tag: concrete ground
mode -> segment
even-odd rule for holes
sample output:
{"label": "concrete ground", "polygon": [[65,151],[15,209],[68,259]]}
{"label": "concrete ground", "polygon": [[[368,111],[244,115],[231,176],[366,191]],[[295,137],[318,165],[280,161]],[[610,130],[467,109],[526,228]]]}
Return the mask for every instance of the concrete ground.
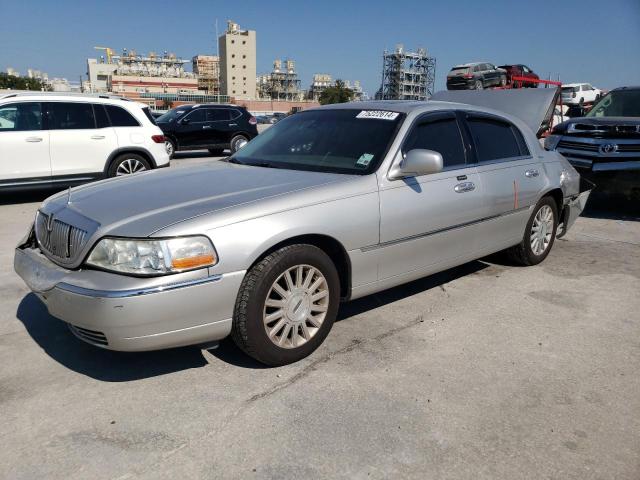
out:
{"label": "concrete ground", "polygon": [[[229,340],[212,352],[189,348],[140,354],[124,354],[100,350],[76,340],[61,322],[51,317],[12,270],[13,247],[23,235],[44,195],[0,198],[0,478],[17,479],[49,478],[82,479],[266,478],[573,479],[640,479],[640,222],[601,210],[579,219],[567,238],[557,241],[548,259],[538,267],[517,268],[492,258],[474,262],[398,288],[344,305],[327,341],[315,354],[297,364],[275,369],[264,368],[239,352]],[[180,154],[173,167],[212,160],[204,156]]]}

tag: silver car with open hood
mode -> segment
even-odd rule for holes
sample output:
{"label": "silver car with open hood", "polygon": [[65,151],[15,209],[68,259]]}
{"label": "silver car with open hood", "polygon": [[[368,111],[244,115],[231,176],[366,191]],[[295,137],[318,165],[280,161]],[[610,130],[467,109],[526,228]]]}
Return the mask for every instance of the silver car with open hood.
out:
{"label": "silver car with open hood", "polygon": [[15,269],[55,317],[62,319],[79,338],[100,347],[130,352],[212,342],[231,335],[242,350],[267,365],[283,365],[313,353],[330,331],[341,301],[359,298],[505,249],[520,264],[533,265],[545,260],[557,234],[564,234],[583,209],[588,192],[581,193],[579,175],[560,154],[543,150],[528,124],[516,115],[464,103],[385,101],[340,104],[305,111],[282,120],[225,161],[184,169],[168,169],[98,182],[60,193],[46,200],[36,215],[34,225],[15,251]]}

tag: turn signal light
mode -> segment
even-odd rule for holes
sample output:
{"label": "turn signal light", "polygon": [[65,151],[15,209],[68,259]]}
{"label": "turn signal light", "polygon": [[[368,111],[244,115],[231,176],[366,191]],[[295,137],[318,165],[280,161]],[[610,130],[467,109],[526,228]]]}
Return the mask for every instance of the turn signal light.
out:
{"label": "turn signal light", "polygon": [[172,268],[180,270],[185,269],[190,269],[202,266],[208,266],[214,264],[216,259],[214,255],[210,254],[205,254],[197,256],[180,258],[172,258]]}
{"label": "turn signal light", "polygon": [[150,138],[156,143],[165,143],[165,139],[164,135],[154,135]]}

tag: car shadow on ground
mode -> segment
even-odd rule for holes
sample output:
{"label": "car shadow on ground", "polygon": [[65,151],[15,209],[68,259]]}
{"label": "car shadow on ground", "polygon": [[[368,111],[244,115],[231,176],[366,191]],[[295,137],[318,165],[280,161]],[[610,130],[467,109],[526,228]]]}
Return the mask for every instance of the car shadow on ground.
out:
{"label": "car shadow on ground", "polygon": [[640,221],[640,202],[613,197],[602,193],[594,192],[590,196],[582,216],[588,218],[631,221]]}
{"label": "car shadow on ground", "polygon": [[10,193],[0,193],[0,205],[6,205],[28,203],[33,203],[35,202],[40,203],[50,196],[60,190],[53,189],[44,189],[40,190],[36,190],[24,192]]}
{"label": "car shadow on ground", "polygon": [[120,382],[138,380],[194,368],[202,367],[209,364],[198,347],[189,347],[150,352],[115,352],[90,345],[76,338],[63,322],[50,315],[41,301],[32,293],[24,297],[18,307],[17,316],[35,342],[54,360],[72,370],[98,380],[109,382]]}
{"label": "car shadow on ground", "polygon": [[[218,158],[217,156],[215,157],[207,150],[199,150],[195,151],[183,151],[175,152],[171,160],[177,160],[197,158]],[[227,156],[227,153],[223,153],[222,157]]]}
{"label": "car shadow on ground", "polygon": [[[108,382],[121,382],[138,380],[206,366],[208,362],[199,346],[186,347],[152,352],[115,352],[90,345],[76,338],[63,322],[51,316],[44,305],[32,292],[24,297],[18,307],[17,317],[24,325],[29,335],[51,358],[69,369],[97,380]],[[473,262],[369,296],[342,304],[339,311],[337,321],[342,321],[383,306],[443,285],[458,278],[481,271],[490,265],[480,261]],[[242,352],[230,339],[224,339],[217,348],[208,351],[217,359],[240,368],[257,369],[267,368]]]}

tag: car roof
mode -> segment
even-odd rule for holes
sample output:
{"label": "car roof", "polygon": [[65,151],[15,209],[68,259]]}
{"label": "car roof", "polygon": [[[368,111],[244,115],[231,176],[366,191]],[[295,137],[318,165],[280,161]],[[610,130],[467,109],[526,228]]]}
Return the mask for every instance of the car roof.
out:
{"label": "car roof", "polygon": [[616,87],[616,88],[611,90],[611,91],[630,90],[634,91],[636,90],[640,90],[640,85],[636,85],[638,86],[628,86]]}
{"label": "car roof", "polygon": [[50,92],[36,92],[14,91],[0,94],[0,101],[20,100],[55,101],[71,101],[100,103],[133,105],[136,104],[146,107],[147,105],[132,101],[126,98],[110,94],[90,94],[72,93]]}
{"label": "car roof", "polygon": [[458,68],[463,68],[475,66],[485,63],[490,63],[488,62],[470,62],[472,63],[468,63],[457,65],[451,68],[453,69]]}
{"label": "car roof", "polygon": [[196,108],[202,107],[215,108],[231,108],[229,107],[240,109],[245,109],[245,107],[232,104],[207,103],[199,103],[197,104],[187,104],[181,105],[175,108],[179,109]]}
{"label": "car roof", "polygon": [[562,84],[562,87],[572,87],[586,85],[590,84],[587,82],[581,82],[579,83],[572,83]]}

